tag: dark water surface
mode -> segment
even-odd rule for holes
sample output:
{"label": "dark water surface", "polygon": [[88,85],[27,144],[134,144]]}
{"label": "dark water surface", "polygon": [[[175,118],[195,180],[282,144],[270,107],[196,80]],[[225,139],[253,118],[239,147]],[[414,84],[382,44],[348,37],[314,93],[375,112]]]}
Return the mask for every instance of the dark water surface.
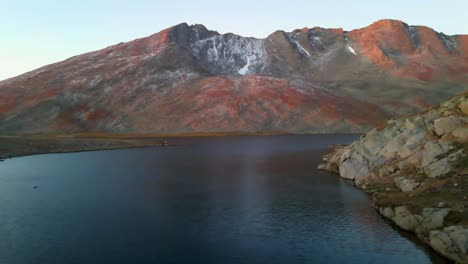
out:
{"label": "dark water surface", "polygon": [[443,261],[425,247],[411,241],[411,237],[399,232],[377,214],[370,206],[369,197],[335,175],[317,170],[316,167],[327,146],[334,143],[350,143],[357,136],[290,136],[173,139],[174,147],[41,155],[11,159],[0,163],[0,264],[137,263],[430,263]]}

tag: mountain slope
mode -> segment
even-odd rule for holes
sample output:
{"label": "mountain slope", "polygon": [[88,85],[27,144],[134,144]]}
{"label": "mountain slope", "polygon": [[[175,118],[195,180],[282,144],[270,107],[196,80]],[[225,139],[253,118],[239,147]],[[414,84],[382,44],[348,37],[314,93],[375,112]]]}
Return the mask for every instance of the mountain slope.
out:
{"label": "mountain slope", "polygon": [[234,131],[281,131],[297,133],[360,132],[380,124],[387,118],[414,112],[438,103],[465,89],[468,79],[468,36],[447,36],[426,27],[409,26],[400,21],[382,20],[362,29],[347,32],[340,29],[307,28],[290,32],[277,31],[264,39],[247,38],[232,34],[220,34],[201,25],[180,24],[148,37],[112,46],[105,49],[76,56],[64,61],[0,82],[0,133],[35,133],[96,131],[150,133]]}

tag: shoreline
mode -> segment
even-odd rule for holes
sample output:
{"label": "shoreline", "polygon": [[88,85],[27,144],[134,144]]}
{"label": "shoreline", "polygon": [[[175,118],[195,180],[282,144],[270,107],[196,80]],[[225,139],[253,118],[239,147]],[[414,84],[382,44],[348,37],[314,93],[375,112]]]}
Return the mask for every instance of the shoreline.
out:
{"label": "shoreline", "polygon": [[381,216],[383,220],[388,222],[392,228],[394,228],[399,231],[399,233],[415,243],[420,244],[425,246],[434,253],[448,262],[458,263],[462,264],[466,262],[457,262],[445,255],[435,249],[430,243],[430,242],[420,236],[415,230],[411,230],[406,228],[398,223],[394,218],[389,216],[385,214],[385,210],[391,209],[392,210],[399,206],[391,207],[380,207],[376,205],[376,200],[374,194],[377,192],[370,192],[366,189],[364,189],[355,183],[354,180],[344,178],[340,176],[339,172],[321,168],[319,167],[318,169],[330,172],[334,174],[344,180],[351,182],[353,188],[355,188],[363,192],[369,196],[370,202],[371,207]]}
{"label": "shoreline", "polygon": [[465,93],[424,112],[396,120],[389,120],[386,126],[373,129],[358,140],[347,146],[341,145],[332,146],[330,152],[323,157],[323,163],[317,168],[337,173],[343,178],[354,181],[356,187],[371,195],[373,207],[384,217],[388,219],[401,229],[415,233],[419,239],[445,258],[458,263],[468,263],[468,94]]}
{"label": "shoreline", "polygon": [[126,139],[104,138],[85,138],[63,137],[42,137],[20,136],[10,137],[0,136],[0,161],[12,158],[45,154],[52,154],[73,153],[95,151],[137,148],[156,147],[163,147],[162,139]]}
{"label": "shoreline", "polygon": [[[467,200],[468,193],[465,193],[465,199],[458,197],[458,199],[450,198],[442,199],[438,197],[445,197],[446,191],[431,191],[431,196],[435,199],[420,200],[419,194],[414,194],[403,192],[399,189],[394,187],[392,179],[386,182],[381,179],[376,181],[367,179],[364,181],[358,181],[344,177],[340,172],[339,158],[351,145],[341,145],[339,146],[334,146],[330,152],[323,158],[324,163],[320,164],[318,169],[328,171],[347,181],[351,181],[354,188],[358,189],[369,195],[371,200],[371,206],[386,220],[390,222],[392,226],[415,237],[420,242],[428,246],[431,250],[450,262],[459,263],[468,263],[467,252],[460,249],[457,247],[468,247],[468,223],[467,219],[468,213],[462,209],[462,213],[459,213],[460,206],[466,208],[468,203]],[[391,201],[393,195],[400,198]],[[448,180],[452,180],[449,176]],[[438,203],[434,203],[437,199]],[[391,199],[387,200],[389,196]]]}
{"label": "shoreline", "polygon": [[112,133],[87,133],[53,134],[12,135],[0,135],[0,162],[6,159],[17,157],[46,154],[54,154],[84,152],[92,151],[155,147],[163,147],[163,141],[168,139],[183,138],[220,137],[242,137],[265,136],[284,136],[331,135],[360,135],[362,134],[350,133],[322,134],[295,134],[283,132],[254,132],[250,133],[238,132],[216,132],[210,133],[199,132],[195,133],[163,134],[138,134],[128,133],[124,134]]}

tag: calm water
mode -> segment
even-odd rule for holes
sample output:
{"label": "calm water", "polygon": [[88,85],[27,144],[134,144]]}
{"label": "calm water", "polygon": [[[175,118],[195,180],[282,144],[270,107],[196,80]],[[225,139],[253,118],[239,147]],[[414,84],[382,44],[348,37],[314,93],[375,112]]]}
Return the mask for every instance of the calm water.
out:
{"label": "calm water", "polygon": [[334,175],[315,169],[327,145],[335,143],[350,143],[356,136],[276,136],[270,137],[209,138],[171,140],[178,145],[174,147],[41,155],[11,159],[0,163],[0,264],[135,263],[429,263],[442,261],[425,247],[412,242],[411,238],[397,231],[371,208],[368,196]]}

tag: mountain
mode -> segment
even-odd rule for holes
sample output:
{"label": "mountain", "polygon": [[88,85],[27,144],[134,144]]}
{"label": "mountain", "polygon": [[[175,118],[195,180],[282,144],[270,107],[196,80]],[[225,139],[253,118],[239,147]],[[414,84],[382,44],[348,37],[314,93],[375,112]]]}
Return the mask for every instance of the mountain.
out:
{"label": "mountain", "polygon": [[424,112],[395,120],[390,120],[386,126],[373,129],[349,146],[335,146],[334,150],[324,158],[325,163],[318,167],[339,173],[341,177],[353,180],[356,186],[372,194],[373,203],[382,215],[389,219],[402,229],[416,233],[419,238],[430,245],[433,249],[456,263],[468,263],[468,111],[468,91]]}
{"label": "mountain", "polygon": [[290,32],[276,31],[263,40],[230,34],[219,34],[200,25],[180,24],[150,36],[81,55],[0,82],[0,134],[81,132],[169,133],[237,131],[241,132],[278,131],[297,133],[361,132],[381,124],[387,119],[422,110],[465,90],[468,83],[468,35],[448,36],[423,26],[410,26],[398,20],[380,20],[367,27],[348,32],[342,29],[306,28]]}

